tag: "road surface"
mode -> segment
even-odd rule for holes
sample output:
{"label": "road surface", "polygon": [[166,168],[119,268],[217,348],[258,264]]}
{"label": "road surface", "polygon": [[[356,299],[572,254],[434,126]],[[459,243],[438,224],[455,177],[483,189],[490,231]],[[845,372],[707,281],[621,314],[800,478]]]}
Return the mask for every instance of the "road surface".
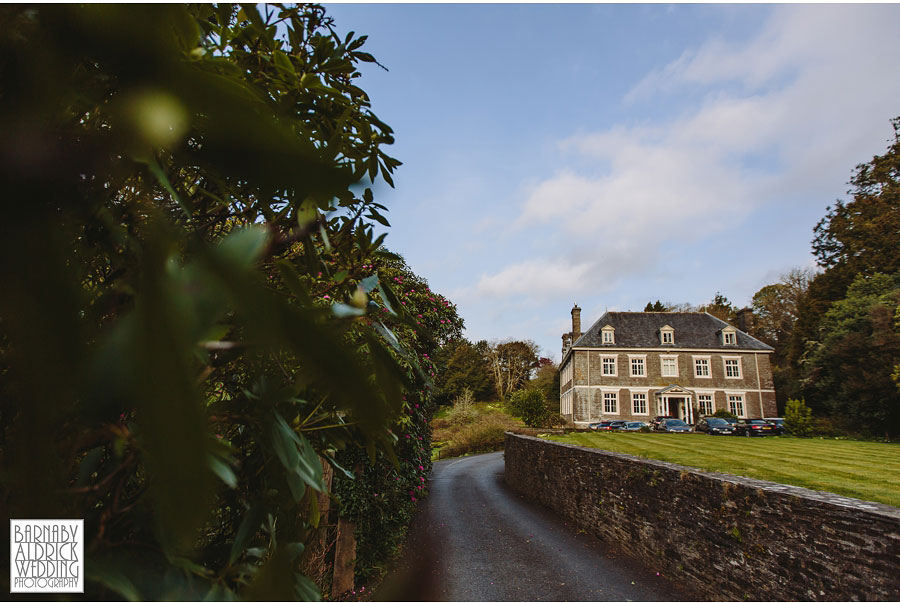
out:
{"label": "road surface", "polygon": [[548,509],[525,500],[506,486],[503,480],[503,455],[498,452],[435,462],[429,485],[430,493],[413,521],[405,554],[398,567],[383,583],[376,597],[381,600],[419,601],[660,601],[691,600],[695,597],[670,583],[656,572],[617,554],[615,550],[577,529]]}

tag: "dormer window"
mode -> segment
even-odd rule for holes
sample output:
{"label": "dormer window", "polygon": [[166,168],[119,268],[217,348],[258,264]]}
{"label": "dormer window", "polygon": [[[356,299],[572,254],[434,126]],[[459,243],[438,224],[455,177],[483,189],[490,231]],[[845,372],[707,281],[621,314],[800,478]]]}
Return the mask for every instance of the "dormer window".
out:
{"label": "dormer window", "polygon": [[661,344],[668,345],[674,344],[674,330],[671,326],[668,325],[661,327],[659,332]]}
{"label": "dormer window", "polygon": [[616,330],[611,326],[607,325],[602,328],[601,333],[602,333],[601,340],[603,344],[614,344],[615,342],[614,331]]}
{"label": "dormer window", "polygon": [[736,333],[735,329],[729,327],[721,330],[722,340],[724,345],[736,345]]}

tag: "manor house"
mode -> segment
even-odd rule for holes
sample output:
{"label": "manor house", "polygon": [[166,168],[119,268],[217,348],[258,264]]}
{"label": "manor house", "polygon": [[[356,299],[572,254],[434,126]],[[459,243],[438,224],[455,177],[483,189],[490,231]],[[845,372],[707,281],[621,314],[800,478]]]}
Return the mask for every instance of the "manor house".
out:
{"label": "manor house", "polygon": [[562,360],[560,364],[560,413],[580,427],[601,420],[613,419],[647,421],[657,416],[672,416],[693,424],[701,417],[725,409],[742,418],[775,417],[777,412],[770,359],[773,348],[706,312],[606,312],[585,333],[581,332],[581,310],[576,304],[572,310],[572,332],[563,335]]}

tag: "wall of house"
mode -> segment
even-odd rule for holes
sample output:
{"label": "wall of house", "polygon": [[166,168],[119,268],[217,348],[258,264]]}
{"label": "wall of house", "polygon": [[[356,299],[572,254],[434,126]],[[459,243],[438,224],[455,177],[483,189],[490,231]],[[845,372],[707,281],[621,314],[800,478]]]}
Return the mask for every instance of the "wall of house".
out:
{"label": "wall of house", "polygon": [[[744,416],[748,418],[775,417],[777,412],[769,355],[736,351],[708,352],[704,351],[638,350],[616,351],[602,349],[574,350],[570,360],[573,364],[574,380],[566,389],[574,387],[574,421],[598,420],[602,417],[629,420],[646,420],[658,415],[653,393],[669,385],[676,385],[714,395],[715,409],[728,409],[727,393],[741,393],[744,397]],[[639,415],[632,412],[631,389],[648,392],[648,414]],[[618,414],[612,415],[603,412],[603,391],[618,391]],[[630,371],[630,355],[645,356],[646,377],[632,377]],[[662,377],[661,356],[676,356],[679,375]],[[739,358],[741,369],[741,378],[730,378],[725,375],[724,358]],[[695,376],[694,356],[708,357],[710,364],[709,378]],[[602,375],[602,361],[603,357],[616,357],[617,375],[610,376]]]}
{"label": "wall of house", "polygon": [[897,600],[900,589],[900,508],[741,477],[711,473],[662,462],[506,433],[505,480],[517,492],[555,510],[585,530],[610,543],[675,581],[685,580],[710,600]]}

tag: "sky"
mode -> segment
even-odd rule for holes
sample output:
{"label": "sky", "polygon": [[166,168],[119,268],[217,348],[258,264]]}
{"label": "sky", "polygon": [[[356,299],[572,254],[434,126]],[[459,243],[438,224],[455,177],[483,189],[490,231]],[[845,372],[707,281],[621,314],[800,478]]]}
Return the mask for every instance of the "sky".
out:
{"label": "sky", "polygon": [[900,115],[900,5],[326,4],[338,31],[369,35],[365,48],[388,70],[366,63],[359,85],[370,94],[374,112],[394,129],[397,142],[386,151],[404,163],[395,173],[395,187],[376,185],[375,198],[389,208],[388,248],[403,255],[413,270],[457,305],[469,340],[532,339],[545,355],[559,361],[562,333],[571,329],[570,309],[579,304],[585,330],[607,310],[641,311],[648,301],[702,304],[720,292],[738,306],[749,305],[754,293],[792,268],[814,266],[810,245],[814,227],[837,198],[846,200],[853,167],[885,151],[893,133],[889,119]]}

